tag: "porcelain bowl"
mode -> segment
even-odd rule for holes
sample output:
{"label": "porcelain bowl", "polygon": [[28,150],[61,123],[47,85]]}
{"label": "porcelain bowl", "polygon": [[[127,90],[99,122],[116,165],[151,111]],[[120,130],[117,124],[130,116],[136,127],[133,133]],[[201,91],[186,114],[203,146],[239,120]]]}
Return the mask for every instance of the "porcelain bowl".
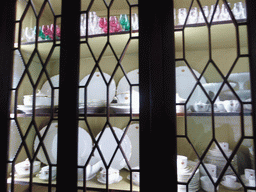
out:
{"label": "porcelain bowl", "polygon": [[[30,162],[27,160],[24,161],[19,163],[18,163],[15,165],[15,169],[16,173],[20,176],[29,176],[30,174]],[[41,164],[41,162],[39,161],[34,161],[33,166],[33,175],[39,172]]]}
{"label": "porcelain bowl", "polygon": [[193,105],[195,111],[198,112],[207,112],[209,110],[210,106],[210,104],[201,103],[197,103]]}

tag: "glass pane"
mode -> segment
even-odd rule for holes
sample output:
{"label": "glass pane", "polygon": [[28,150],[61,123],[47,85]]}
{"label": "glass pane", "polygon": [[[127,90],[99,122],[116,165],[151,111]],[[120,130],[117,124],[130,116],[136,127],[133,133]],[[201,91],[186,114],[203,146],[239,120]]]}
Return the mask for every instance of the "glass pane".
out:
{"label": "glass pane", "polygon": [[56,184],[58,125],[57,117],[59,77],[59,69],[60,47],[53,42],[60,39],[60,29],[61,5],[61,1],[52,0],[46,1],[35,0],[27,1],[19,0],[16,4],[15,48],[13,61],[12,94],[10,121],[9,152],[8,177],[9,191],[22,191],[26,190],[35,191],[39,191],[39,185],[44,183],[45,187],[40,188],[43,191],[50,191],[55,188],[47,183]]}
{"label": "glass pane", "polygon": [[[81,0],[80,35],[80,70],[79,77],[80,81],[79,86],[79,126],[86,134],[90,135],[92,146],[89,147],[84,157],[78,153],[78,186],[102,189],[129,190],[139,191],[140,177],[139,144],[139,66],[138,58],[139,46],[138,1],[117,0],[111,1],[100,0],[90,1]],[[80,146],[84,148],[89,139],[84,138],[79,139],[78,143],[84,143]],[[86,182],[82,179],[85,178]]]}
{"label": "glass pane", "polygon": [[[252,110],[250,71],[248,53],[248,42],[246,16],[245,1],[231,0],[226,1],[222,0],[200,0],[196,1],[188,0],[177,1],[174,1],[175,44],[176,77],[177,147],[177,160],[178,191],[250,191],[245,187],[255,187],[254,136],[252,118],[251,114]],[[200,177],[198,177],[195,170],[191,180],[183,175],[191,170],[188,162],[195,161],[199,167]],[[186,71],[190,72],[186,75],[180,75]],[[196,188],[198,182],[200,185],[200,189]],[[183,163],[183,168],[179,163]]]}

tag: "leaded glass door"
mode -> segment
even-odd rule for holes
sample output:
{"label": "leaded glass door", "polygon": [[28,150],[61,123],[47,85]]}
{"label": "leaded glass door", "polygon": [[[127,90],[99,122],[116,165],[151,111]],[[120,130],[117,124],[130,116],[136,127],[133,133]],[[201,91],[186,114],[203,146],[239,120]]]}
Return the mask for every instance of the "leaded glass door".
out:
{"label": "leaded glass door", "polygon": [[[13,52],[13,66],[11,94],[11,102],[9,122],[9,148],[7,164],[7,182],[9,191],[53,191],[65,189],[64,181],[73,182],[77,191],[102,190],[140,191],[140,162],[139,153],[140,149],[139,100],[139,57],[138,53],[139,45],[139,29],[138,0],[116,0],[112,1],[100,0],[84,0],[73,2],[69,12],[68,3],[57,0],[16,0],[15,32]],[[58,184],[63,186],[58,189]]]}
{"label": "leaded glass door", "polygon": [[248,49],[248,35],[247,10],[246,1],[235,1],[223,0],[214,1],[195,0],[191,1],[174,1],[175,39],[176,83],[177,141],[177,173],[178,191],[199,191],[203,190],[208,191],[248,191],[255,188],[255,164],[253,122],[251,81],[250,64],[250,57]]}

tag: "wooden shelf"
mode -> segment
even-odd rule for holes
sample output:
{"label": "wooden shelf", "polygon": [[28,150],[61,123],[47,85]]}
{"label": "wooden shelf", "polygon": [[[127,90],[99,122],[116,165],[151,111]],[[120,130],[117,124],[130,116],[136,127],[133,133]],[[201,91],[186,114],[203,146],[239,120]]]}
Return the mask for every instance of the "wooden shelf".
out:
{"label": "wooden shelf", "polygon": [[[122,53],[126,45],[129,41],[129,40],[134,42],[136,43],[129,43],[129,47],[126,52],[126,54],[133,54],[138,52],[138,39],[139,31],[137,30],[133,30],[135,31],[131,31],[131,37],[130,35],[130,31],[125,31],[117,33],[111,33],[109,37],[109,42],[118,56]],[[108,39],[107,34],[98,34],[94,35],[90,35],[87,39],[85,36],[81,36],[81,40],[80,53],[81,54],[80,58],[87,58],[92,57],[92,56],[89,50],[86,50],[87,46],[83,46],[83,44],[88,43],[88,44],[91,48],[96,58],[99,56]],[[61,40],[56,40],[55,42],[52,40],[41,40],[43,41],[38,41],[38,51],[44,61],[46,59],[51,49],[54,45],[58,47],[61,43]],[[20,44],[20,49],[24,54],[24,55],[28,54],[28,58],[35,49],[35,45],[36,46],[35,42],[25,42]],[[53,53],[52,54],[51,59],[59,59],[60,57],[60,49],[55,49]],[[104,53],[104,56],[113,56],[113,51],[112,53],[111,49],[106,49]]]}
{"label": "wooden shelf", "polygon": [[[213,113],[213,116],[239,116],[243,115],[239,112],[217,112]],[[187,116],[212,116],[212,113],[210,112],[187,112]],[[251,111],[247,111],[242,114],[245,116],[252,116],[252,112]],[[185,117],[185,113],[176,113],[176,116],[179,117]]]}
{"label": "wooden shelf", "polygon": [[[58,116],[58,107],[54,107],[52,110],[49,106],[49,108],[43,108],[35,109],[35,116],[43,117],[44,116],[51,116],[53,112],[53,116],[56,117]],[[119,113],[115,112],[110,108],[110,116],[113,117],[128,117],[131,115],[134,117],[139,117],[139,113],[137,112],[135,112],[131,114],[128,112]],[[93,112],[92,111],[88,111],[86,115],[88,117],[105,117],[107,116],[106,109],[105,107],[102,112],[102,110],[98,112],[97,111]],[[17,110],[17,117],[31,117],[32,115],[32,109],[31,111],[27,111]],[[79,115],[80,117],[84,117],[85,116],[83,107],[80,109],[79,110]],[[14,117],[14,113],[11,113],[10,116],[12,118]]]}
{"label": "wooden shelf", "polygon": [[[122,170],[121,169],[120,174],[123,178],[119,183],[111,184],[109,185],[109,189],[113,190],[124,191],[129,191],[130,189],[130,180],[127,179],[127,177],[130,173],[130,172],[126,170]],[[102,189],[106,189],[106,185],[104,184],[99,183],[97,180],[97,176],[93,178],[93,179],[86,182],[86,188],[90,190],[93,189],[98,189],[98,190]],[[25,184],[29,185],[30,178],[16,178],[15,176],[14,180],[14,184],[27,185]],[[48,185],[48,181],[44,181],[35,176],[32,181],[34,185],[43,185],[47,186]],[[132,189],[132,191],[140,191],[140,187],[136,185],[133,184]],[[81,190],[83,187],[83,181],[78,181],[77,184],[77,185]],[[7,183],[10,184],[11,184],[12,180],[11,176],[7,179]],[[52,181],[52,186],[56,186],[56,180]]]}

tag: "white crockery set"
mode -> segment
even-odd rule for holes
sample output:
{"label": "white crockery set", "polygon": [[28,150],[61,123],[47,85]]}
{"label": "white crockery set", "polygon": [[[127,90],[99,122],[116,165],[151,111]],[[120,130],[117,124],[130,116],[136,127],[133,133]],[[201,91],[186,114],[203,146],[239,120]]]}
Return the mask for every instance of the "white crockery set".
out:
{"label": "white crockery set", "polygon": [[[176,67],[176,102],[178,105],[176,105],[176,113],[184,113],[184,105],[180,105],[185,103],[197,81],[187,66]],[[214,106],[214,112],[240,112],[241,108],[240,102],[236,99],[233,98],[234,96],[233,92],[230,91],[229,86],[225,84],[221,90],[221,94],[227,97],[229,99],[222,101],[220,100],[219,95],[216,99]],[[211,109],[211,104],[209,104],[208,100],[204,93],[202,89],[197,86],[192,95],[189,99],[186,106],[187,110],[191,110],[197,112],[207,112]],[[228,80],[233,82],[229,82],[229,85],[233,88],[239,85],[239,90],[235,91],[238,95],[242,101],[250,101],[250,90],[245,90],[245,84],[249,79],[249,73],[244,72],[242,73],[233,73],[229,76]],[[208,94],[213,93],[215,97],[220,88],[223,83],[222,82],[212,83],[207,83],[205,78],[202,76],[200,80],[204,88]],[[192,68],[195,75],[199,78],[201,74]],[[245,108],[250,110],[250,105],[245,105]]]}
{"label": "white crockery set", "polygon": [[[121,144],[121,146],[132,169],[139,170],[139,124],[134,123],[130,125],[128,130]],[[80,127],[79,126],[78,133],[78,166],[84,166],[88,159],[93,147],[92,141],[91,137],[87,131]],[[95,150],[94,154],[91,158],[86,168],[86,180],[90,180],[94,178],[98,174],[97,180],[101,183],[106,183],[106,171],[100,156],[98,150]],[[98,145],[105,160],[108,165],[117,146],[116,140],[115,139],[110,128],[106,128],[99,141]],[[58,124],[56,123],[52,123],[49,128],[46,137],[45,135],[44,143],[47,153],[52,164],[57,164],[57,144],[58,136],[57,132]],[[126,162],[123,155],[119,149],[115,155],[115,156],[108,171],[109,180],[109,184],[116,183],[123,179],[119,174],[120,170],[124,168],[128,169]],[[41,161],[35,161],[33,164],[33,175],[36,175],[38,172],[38,178],[42,180],[49,180],[49,169],[48,162],[41,147],[36,157]],[[15,165],[15,170],[16,172],[15,177],[30,177],[30,163],[28,159]],[[139,185],[139,172],[132,172],[132,181],[135,185]],[[118,139],[120,140],[124,133],[124,129],[113,127],[113,128]],[[78,180],[83,181],[84,173],[83,168],[78,168]],[[39,141],[38,136],[36,136],[34,143],[34,150],[38,149]],[[52,167],[52,180],[56,179],[56,167]],[[43,135],[46,130],[47,126],[40,130],[40,134]],[[47,166],[43,167],[40,172],[41,162]],[[100,131],[95,139],[98,140],[101,133]]]}
{"label": "white crockery set", "polygon": [[[209,149],[209,150],[205,157],[204,163],[206,163],[214,165],[218,168],[217,169],[216,174],[218,178],[219,176],[227,162],[217,145],[214,145],[216,146],[212,149]],[[232,150],[230,149],[229,148],[229,144],[226,142],[219,142],[219,144],[221,147],[226,156],[228,157],[232,154]],[[238,166],[237,165],[237,156],[235,155],[232,161],[233,168],[234,167],[237,171]],[[232,175],[233,173],[232,169],[229,166],[225,173],[225,175]]]}
{"label": "white crockery set", "polygon": [[[177,169],[178,173],[177,177],[179,182],[187,182],[188,180],[191,176],[195,168],[196,164],[196,163],[192,161],[188,161],[188,159],[186,156],[178,155],[177,156]],[[194,192],[198,191],[200,188],[200,184],[199,179],[200,175],[199,174],[199,170],[197,170],[194,175],[191,181],[188,186],[189,190],[189,191]],[[185,192],[186,190],[186,185],[178,185],[178,191],[181,192]]]}
{"label": "white crockery set", "polygon": [[[119,82],[117,88],[114,79],[112,79],[109,85],[109,100],[110,106],[114,111],[118,113],[123,112],[130,112],[130,103],[131,99],[130,96],[132,96],[132,108],[133,112],[139,112],[139,89],[136,85],[132,88],[132,92],[130,95],[130,86],[125,76],[123,76]],[[91,74],[87,75],[80,81],[79,85],[84,87],[90,78],[90,82],[87,88],[87,107],[89,107],[89,112],[95,112],[97,107],[101,108],[106,106],[107,98],[106,94],[107,92],[107,87],[101,73],[96,71],[91,78]],[[35,108],[41,108],[50,107],[51,105],[52,88],[48,80],[43,84],[41,89],[36,95]],[[18,105],[19,110],[31,110],[33,103],[33,95],[24,95],[23,100],[24,105]],[[129,80],[131,84],[139,84],[139,69],[134,69],[136,70],[131,71],[126,75]],[[84,99],[85,89],[80,87],[79,92],[79,108],[83,108],[85,103]],[[59,87],[59,75],[56,75],[50,78],[52,84],[55,88]],[[54,93],[54,106],[58,106],[59,91],[57,88]],[[111,76],[106,73],[103,73],[104,77],[107,82],[110,80]],[[117,99],[117,103],[111,103],[115,97],[115,94]]]}

